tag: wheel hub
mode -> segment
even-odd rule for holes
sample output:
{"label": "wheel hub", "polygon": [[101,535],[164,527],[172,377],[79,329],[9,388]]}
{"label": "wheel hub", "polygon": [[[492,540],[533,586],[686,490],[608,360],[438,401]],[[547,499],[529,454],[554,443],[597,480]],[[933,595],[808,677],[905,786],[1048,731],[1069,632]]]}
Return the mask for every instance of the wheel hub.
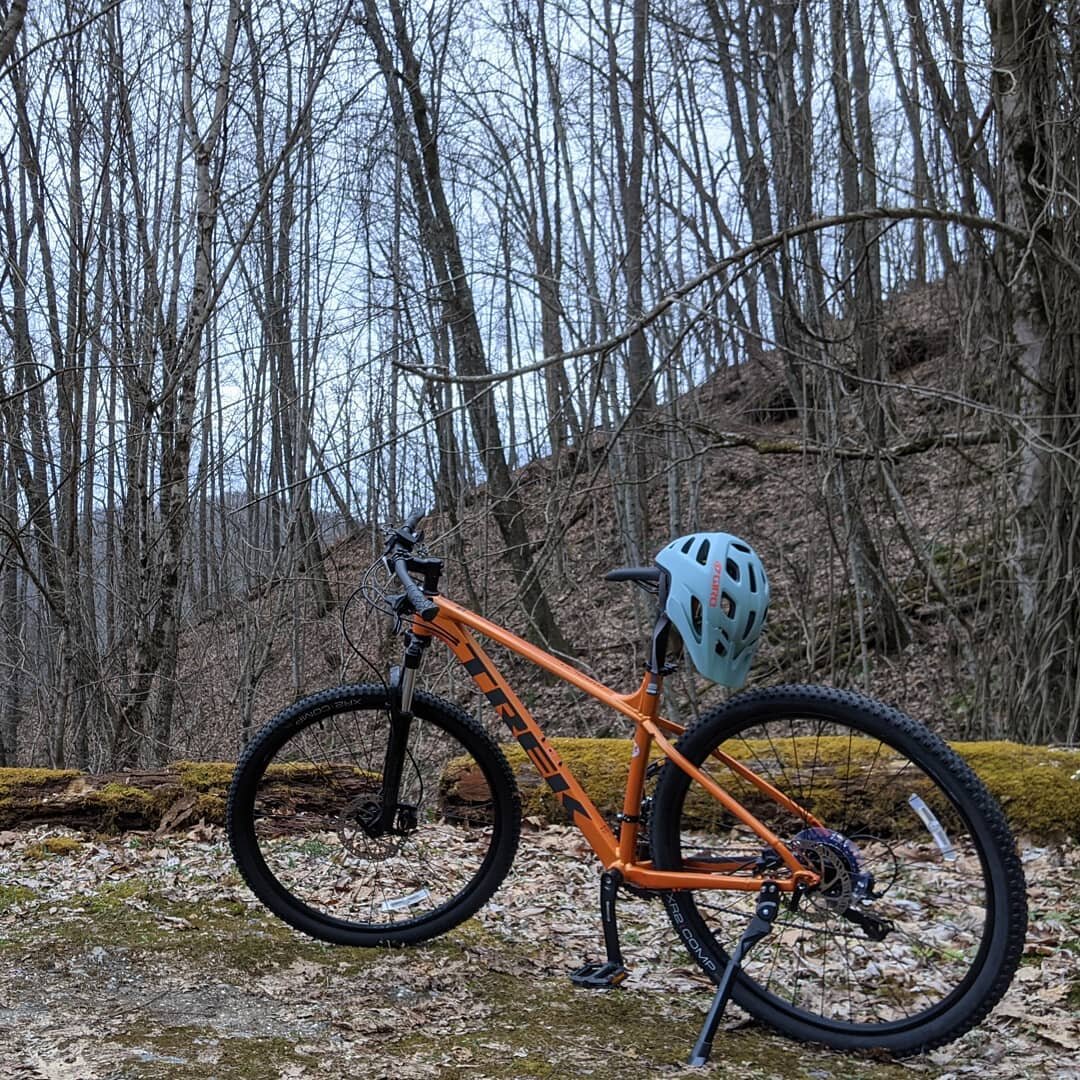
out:
{"label": "wheel hub", "polygon": [[796,835],[791,844],[792,850],[800,862],[819,876],[820,882],[811,892],[827,909],[841,914],[849,910],[854,902],[872,897],[873,874],[864,869],[859,851],[855,844],[841,833],[823,828],[809,828]]}
{"label": "wheel hub", "polygon": [[384,833],[378,828],[382,815],[382,803],[364,798],[358,798],[347,804],[338,816],[337,831],[342,846],[353,856],[368,861],[386,859],[396,854],[401,845],[401,838],[392,834]]}

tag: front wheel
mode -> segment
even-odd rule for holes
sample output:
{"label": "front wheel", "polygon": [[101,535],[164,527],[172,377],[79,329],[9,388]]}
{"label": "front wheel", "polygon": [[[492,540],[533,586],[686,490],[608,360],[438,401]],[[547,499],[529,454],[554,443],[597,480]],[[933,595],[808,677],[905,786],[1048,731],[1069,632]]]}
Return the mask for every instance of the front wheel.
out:
{"label": "front wheel", "polygon": [[[810,686],[784,686],[741,694],[703,717],[677,744],[682,753],[733,795],[820,877],[820,883],[795,901],[786,893],[771,933],[752,949],[732,989],[735,1001],[754,1016],[791,1036],[841,1049],[882,1048],[898,1056],[942,1046],[980,1022],[1006,991],[1021,956],[1027,920],[1022,867],[1000,808],[965,763],[942,740],[903,714],[857,694]],[[787,873],[769,846],[668,762],[657,785],[651,831],[654,863],[659,869],[677,870],[685,863],[740,862],[742,874],[783,880]],[[683,944],[706,972],[717,980],[754,911],[755,893],[699,891],[666,894],[668,913]],[[784,807],[720,762],[716,750],[738,760],[817,819],[818,825]]]}
{"label": "front wheel", "polygon": [[[385,686],[349,684],[315,694],[284,710],[260,731],[240,759],[229,792],[227,823],[234,859],[252,891],[275,914],[304,933],[337,944],[361,946],[414,944],[445,932],[477,912],[504,879],[514,858],[520,827],[520,801],[513,775],[502,752],[480,725],[453,704],[422,692],[415,693],[412,717],[406,721],[392,715]],[[386,771],[398,774],[397,782],[384,783]],[[388,754],[391,737],[397,749]]]}

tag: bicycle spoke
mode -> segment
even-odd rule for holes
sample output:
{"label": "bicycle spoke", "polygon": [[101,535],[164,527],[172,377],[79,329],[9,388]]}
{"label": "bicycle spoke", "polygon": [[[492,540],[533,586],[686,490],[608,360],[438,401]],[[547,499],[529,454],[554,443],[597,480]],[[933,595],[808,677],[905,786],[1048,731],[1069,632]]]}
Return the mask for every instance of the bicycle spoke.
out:
{"label": "bicycle spoke", "polygon": [[[737,756],[791,800],[811,811],[824,827],[808,827],[803,816],[770,799],[737,776],[729,776],[730,790],[819,879],[793,901],[786,896],[770,933],[743,959],[744,979],[735,984],[737,999],[781,1027],[787,1017],[811,1024],[824,1041],[870,1037],[862,1033],[881,1025],[917,1032],[922,1018],[954,1010],[962,1027],[967,993],[987,952],[979,948],[996,927],[990,916],[994,880],[986,861],[1015,858],[1004,844],[990,853],[934,775],[952,767],[942,764],[930,772],[918,756],[931,737],[920,733],[913,741],[914,755],[892,743],[896,730],[915,731],[910,720],[852,695],[797,687],[782,688],[796,704],[779,708],[771,691],[747,693],[737,720],[721,708],[712,727],[704,722],[679,744],[692,762],[719,752]],[[661,868],[698,856],[717,858],[759,843],[750,829],[730,814],[700,813],[700,796],[687,812],[692,783],[675,769],[662,775],[657,800],[664,803],[654,844],[654,862]],[[732,897],[701,891],[674,895],[668,907],[689,948],[702,941],[701,956],[731,954],[754,913],[755,893]],[[763,850],[764,859],[746,864],[743,873],[784,881],[790,871]],[[1001,994],[1008,972],[988,992],[986,979],[969,996],[974,1010],[978,994]],[[916,1044],[916,1034],[896,1040]],[[926,757],[937,766],[934,749]]]}
{"label": "bicycle spoke", "polygon": [[[252,794],[252,837],[262,862],[259,873],[267,872],[288,897],[284,904],[319,918],[377,932],[412,927],[460,904],[460,898],[481,873],[495,837],[495,798],[469,751],[451,732],[416,715],[411,721],[395,806],[384,808],[383,773],[393,720],[385,706],[372,709],[343,709],[285,734],[269,763],[264,761]],[[471,784],[461,826],[448,825],[438,804],[438,778],[451,762],[458,762]],[[479,733],[468,738],[488,739]]]}

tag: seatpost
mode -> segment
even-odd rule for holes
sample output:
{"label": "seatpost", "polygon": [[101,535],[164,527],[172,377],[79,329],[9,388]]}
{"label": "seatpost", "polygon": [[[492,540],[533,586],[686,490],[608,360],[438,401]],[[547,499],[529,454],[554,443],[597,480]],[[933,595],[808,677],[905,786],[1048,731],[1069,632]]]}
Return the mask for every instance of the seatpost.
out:
{"label": "seatpost", "polygon": [[670,579],[668,572],[662,570],[658,583],[658,611],[651,638],[650,656],[647,669],[653,677],[647,688],[647,693],[658,696],[662,677],[670,673],[675,669],[666,663],[666,656],[671,623],[666,613],[666,602]]}
{"label": "seatpost", "polygon": [[659,681],[662,676],[671,673],[666,664],[666,655],[668,638],[671,624],[667,614],[661,611],[655,622],[651,640],[650,658],[646,669],[655,677],[649,682],[648,693],[653,694],[658,693]]}

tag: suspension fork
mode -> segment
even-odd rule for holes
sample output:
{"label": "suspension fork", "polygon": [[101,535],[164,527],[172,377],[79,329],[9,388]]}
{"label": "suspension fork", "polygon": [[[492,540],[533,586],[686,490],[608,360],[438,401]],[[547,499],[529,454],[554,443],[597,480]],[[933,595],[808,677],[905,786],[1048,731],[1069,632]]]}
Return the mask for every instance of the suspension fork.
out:
{"label": "suspension fork", "polygon": [[383,781],[380,795],[381,811],[377,827],[378,836],[394,831],[399,807],[401,785],[413,717],[412,706],[416,680],[424,653],[431,641],[431,637],[421,637],[408,630],[405,636],[406,643],[402,665],[391,668],[390,683],[390,731],[383,766]]}

